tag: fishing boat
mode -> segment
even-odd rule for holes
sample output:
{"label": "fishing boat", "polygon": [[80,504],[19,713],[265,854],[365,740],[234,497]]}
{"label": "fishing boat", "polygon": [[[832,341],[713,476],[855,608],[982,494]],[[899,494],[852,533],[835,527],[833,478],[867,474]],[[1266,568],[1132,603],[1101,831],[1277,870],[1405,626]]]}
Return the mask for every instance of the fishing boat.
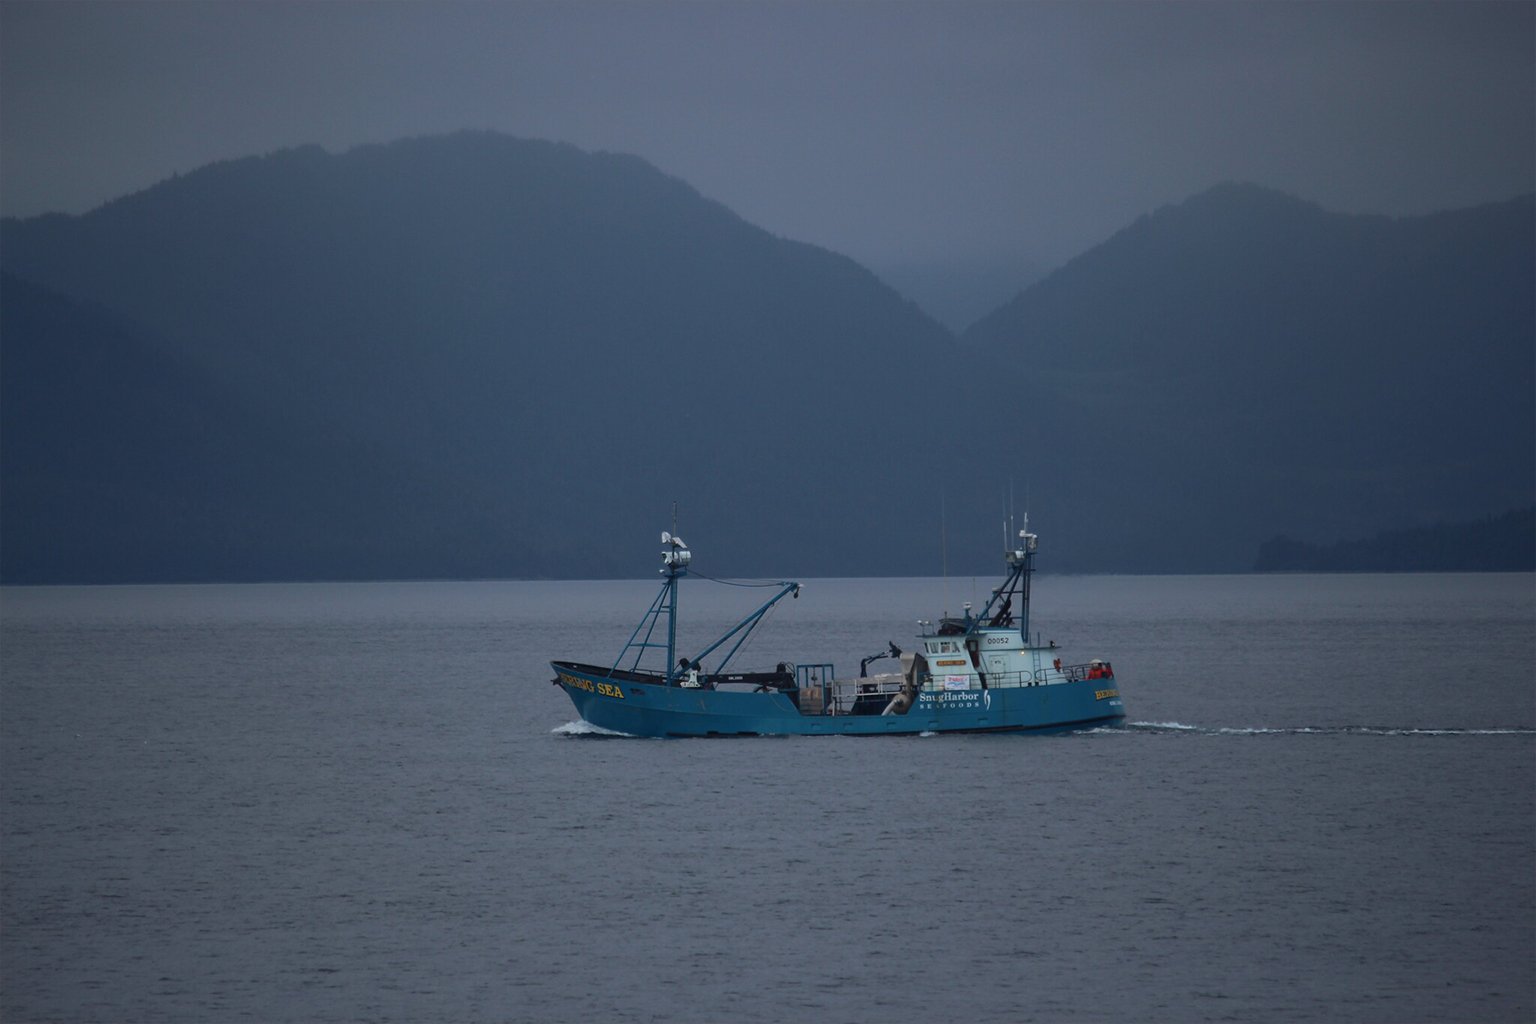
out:
{"label": "fishing boat", "polygon": [[[833,664],[781,661],[768,671],[730,671],[731,662],[748,636],[779,601],[800,595],[800,583],[779,580],[773,597],[696,655],[677,655],[678,584],[688,574],[694,552],[671,532],[662,532],[662,588],[616,660],[607,666],[553,660],[554,684],[565,690],[583,720],[603,730],[643,737],[695,737],[785,735],[903,735],[957,732],[1061,732],[1122,724],[1125,711],[1110,662],[1100,659],[1064,665],[1062,648],[1029,637],[1030,584],[1039,537],[1029,532],[1026,526],[1006,548],[1007,577],[978,613],[967,603],[962,616],[920,621],[914,649],[905,653],[895,646],[862,660],[858,676],[838,677]],[[899,659],[900,671],[869,675],[868,664],[886,658]],[[666,651],[661,669],[642,668],[645,657]]]}

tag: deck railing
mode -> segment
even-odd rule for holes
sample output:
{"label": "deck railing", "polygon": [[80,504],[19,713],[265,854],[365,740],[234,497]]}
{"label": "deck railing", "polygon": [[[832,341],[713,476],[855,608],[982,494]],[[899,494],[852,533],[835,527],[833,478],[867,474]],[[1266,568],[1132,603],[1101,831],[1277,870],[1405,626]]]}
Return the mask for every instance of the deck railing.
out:
{"label": "deck railing", "polygon": [[[833,679],[833,665],[823,663],[795,667],[802,713],[842,715],[855,713],[855,707],[866,713],[869,707],[877,705],[882,709],[903,689],[904,677],[897,673],[851,679]],[[1108,663],[1089,663],[1045,667],[1038,670],[1003,673],[984,673],[987,686],[996,688],[1027,687],[1101,679],[1112,679],[1112,671]],[[924,673],[919,676],[919,689],[932,692],[944,690],[943,676]]]}
{"label": "deck railing", "polygon": [[[1006,687],[1037,686],[1056,683],[1113,678],[1109,664],[1084,663],[1075,665],[1051,666],[1032,671],[1002,672],[982,672],[988,687]],[[943,689],[943,676],[925,675],[921,677],[924,689]]]}

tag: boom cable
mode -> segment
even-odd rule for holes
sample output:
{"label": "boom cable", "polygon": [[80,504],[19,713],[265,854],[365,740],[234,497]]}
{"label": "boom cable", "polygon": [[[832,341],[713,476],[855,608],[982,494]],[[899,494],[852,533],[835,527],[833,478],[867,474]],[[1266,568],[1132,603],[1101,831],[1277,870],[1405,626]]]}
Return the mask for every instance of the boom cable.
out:
{"label": "boom cable", "polygon": [[730,580],[711,577],[695,570],[690,570],[690,575],[723,585],[750,588],[762,588],[783,586],[786,581],[772,580]]}

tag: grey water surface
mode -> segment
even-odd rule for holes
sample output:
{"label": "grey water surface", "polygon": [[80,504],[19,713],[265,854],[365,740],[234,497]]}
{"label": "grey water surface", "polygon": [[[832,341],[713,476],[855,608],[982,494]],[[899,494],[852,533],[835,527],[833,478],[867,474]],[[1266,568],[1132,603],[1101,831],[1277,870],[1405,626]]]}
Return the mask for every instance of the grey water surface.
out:
{"label": "grey water surface", "polygon": [[[548,658],[611,661],[652,598],[657,582],[541,582],[4,589],[0,595],[0,1018],[7,1022],[440,1021],[1528,1021],[1536,1015],[1536,582],[1527,574],[1399,576],[1037,577],[1034,627],[1075,655],[1112,658],[1129,715],[1127,729],[1066,736],[640,740],[594,736],[549,681]],[[917,621],[983,598],[991,580],[810,580],[800,600],[782,602],[743,653],[742,665],[834,660],[845,673],[890,641],[906,647]],[[767,595],[690,580],[681,597],[682,644],[701,647]]]}

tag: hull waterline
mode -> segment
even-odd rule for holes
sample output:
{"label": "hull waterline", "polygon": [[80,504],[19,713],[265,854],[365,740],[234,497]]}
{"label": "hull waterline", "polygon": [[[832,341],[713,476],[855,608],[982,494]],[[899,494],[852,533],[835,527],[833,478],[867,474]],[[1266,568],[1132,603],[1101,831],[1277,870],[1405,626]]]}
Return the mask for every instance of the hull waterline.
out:
{"label": "hull waterline", "polygon": [[1112,677],[1053,685],[921,693],[906,714],[844,715],[803,713],[785,692],[748,692],[694,689],[610,677],[606,668],[554,661],[557,682],[573,702],[582,719],[600,728],[639,737],[699,737],[791,735],[915,735],[927,733],[1026,732],[1042,733],[1085,730],[1124,724],[1123,704]]}

